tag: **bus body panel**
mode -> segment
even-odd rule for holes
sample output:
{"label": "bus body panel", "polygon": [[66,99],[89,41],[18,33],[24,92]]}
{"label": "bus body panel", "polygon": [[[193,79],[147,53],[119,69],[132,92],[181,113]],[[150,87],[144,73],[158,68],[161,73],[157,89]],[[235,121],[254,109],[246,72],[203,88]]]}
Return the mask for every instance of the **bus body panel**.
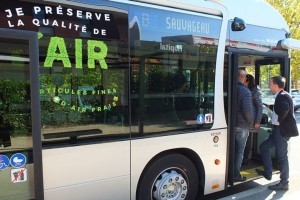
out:
{"label": "bus body panel", "polygon": [[115,194],[115,188],[119,188],[117,193],[116,200],[118,195],[124,198],[129,197],[130,167],[130,141],[124,141],[122,142],[105,143],[53,149],[47,149],[43,150],[44,191],[45,189],[46,199],[85,199],[83,198],[78,198],[88,194],[89,195],[89,199],[99,197],[100,194]]}
{"label": "bus body panel", "polygon": [[95,182],[79,184],[66,187],[47,190],[44,191],[45,200],[62,199],[83,200],[83,199],[96,200],[102,199],[125,200],[130,200],[130,184],[129,186],[130,176],[125,176],[127,177],[122,177]]}
{"label": "bus body panel", "polygon": [[[215,130],[203,132],[198,132],[173,135],[143,139],[132,140],[131,145],[131,167],[132,165],[131,174],[132,177],[131,182],[131,189],[132,199],[135,199],[136,189],[138,185],[138,182],[145,167],[151,159],[162,152],[170,150],[176,151],[176,149],[189,149],[198,154],[200,159],[203,164],[205,173],[205,177],[200,177],[201,179],[205,179],[205,186],[204,190],[206,194],[223,190],[225,186],[226,163],[226,157],[225,157],[227,150],[227,133],[226,129],[218,129],[220,130]],[[220,137],[218,143],[214,143],[212,139],[216,136]],[[221,160],[220,165],[215,165],[215,160],[217,159]],[[217,189],[212,189],[212,185],[219,185]],[[211,149],[208,153],[207,149]]]}

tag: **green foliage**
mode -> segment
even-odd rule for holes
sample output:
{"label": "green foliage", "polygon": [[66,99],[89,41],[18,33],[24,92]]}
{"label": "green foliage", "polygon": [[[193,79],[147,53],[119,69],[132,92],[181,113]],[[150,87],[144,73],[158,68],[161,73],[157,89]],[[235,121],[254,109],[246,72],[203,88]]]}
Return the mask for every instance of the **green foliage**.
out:
{"label": "green foliage", "polygon": [[[269,3],[279,11],[285,19],[286,20],[290,30],[289,30],[293,38],[298,39],[300,39],[300,27],[299,29],[300,21],[300,11],[299,13],[300,7],[300,1],[296,0],[265,0]],[[300,78],[300,72],[299,68],[300,64],[300,55],[299,51],[292,51],[291,62],[291,73],[292,87],[296,87],[296,83]]]}
{"label": "green foliage", "polygon": [[75,75],[75,74],[71,76],[72,80],[72,86],[96,86],[102,84],[102,72],[98,71],[100,72],[95,71],[95,69],[84,69],[84,73],[82,74]]}
{"label": "green foliage", "polygon": [[272,66],[267,65],[260,67],[260,83],[261,83],[260,85],[261,89],[269,89],[269,82],[270,78],[279,74],[280,74],[280,65],[275,65],[277,66],[271,65]]}
{"label": "green foliage", "polygon": [[12,80],[0,80],[0,92],[1,102],[0,113],[1,117],[0,128],[6,128],[11,129],[11,136],[20,136],[31,135],[31,120],[30,97],[30,86],[28,82],[24,81],[23,82]]}
{"label": "green foliage", "polygon": [[55,122],[55,123],[60,124],[61,124],[65,123],[66,119],[66,113],[62,110],[55,110],[53,114],[53,118]]}
{"label": "green foliage", "polygon": [[[258,86],[262,89],[269,89],[269,82],[270,78],[279,74],[280,74],[280,65],[278,64],[276,65],[261,65],[260,70],[260,81],[259,79],[260,85]],[[250,74],[255,77],[255,68],[253,67],[249,67],[246,69],[248,74]]]}
{"label": "green foliage", "polygon": [[161,66],[157,66],[155,65],[151,67],[147,73],[146,80],[146,82],[148,85],[149,92],[162,92],[162,88],[163,89],[161,86],[163,85],[163,71]]}
{"label": "green foliage", "polygon": [[81,114],[77,111],[71,110],[68,114],[68,118],[70,122],[75,123],[79,122],[81,117]]}

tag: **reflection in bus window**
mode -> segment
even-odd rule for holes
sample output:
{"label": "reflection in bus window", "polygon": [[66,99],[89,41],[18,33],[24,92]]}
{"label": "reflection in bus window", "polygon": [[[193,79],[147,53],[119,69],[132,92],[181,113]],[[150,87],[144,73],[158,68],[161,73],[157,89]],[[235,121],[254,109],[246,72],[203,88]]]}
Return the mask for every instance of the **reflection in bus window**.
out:
{"label": "reflection in bus window", "polygon": [[[132,104],[137,106],[132,106],[132,130],[136,133],[161,133],[185,129],[206,129],[211,127],[213,123],[214,105],[214,91],[216,60],[216,55],[218,42],[217,39],[201,37],[201,32],[192,36],[188,30],[175,31],[171,32],[167,29],[151,29],[141,26],[141,33],[144,28],[151,32],[151,36],[147,32],[145,38],[135,42],[131,49],[131,96]],[[167,16],[172,16],[172,12],[163,14]],[[147,10],[150,14],[155,11]],[[130,31],[135,31],[136,26]],[[180,17],[184,18],[185,14]]]}
{"label": "reflection in bus window", "polygon": [[[118,135],[129,135],[128,92],[128,55],[127,46],[128,34],[125,30],[127,25],[128,17],[126,13],[114,11],[105,11],[106,15],[110,17],[110,20],[96,24],[95,18],[83,21],[76,18],[70,18],[70,22],[83,25],[90,22],[95,29],[99,26],[106,27],[106,36],[92,33],[79,36],[71,31],[63,33],[59,31],[52,32],[47,29],[41,29],[39,33],[40,51],[40,90],[42,133],[44,141],[71,140],[76,141],[82,138],[107,137]],[[118,18],[118,21],[114,22],[113,18]]]}

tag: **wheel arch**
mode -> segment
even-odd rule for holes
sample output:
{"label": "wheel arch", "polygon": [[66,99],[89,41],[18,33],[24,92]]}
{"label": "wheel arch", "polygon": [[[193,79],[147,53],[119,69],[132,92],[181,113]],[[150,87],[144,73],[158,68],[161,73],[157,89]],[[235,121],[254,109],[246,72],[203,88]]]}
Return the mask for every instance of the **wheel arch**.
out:
{"label": "wheel arch", "polygon": [[161,152],[156,155],[150,160],[149,161],[146,166],[143,170],[140,177],[139,178],[137,186],[136,194],[134,195],[137,195],[140,187],[140,183],[145,174],[148,170],[151,165],[157,160],[168,155],[175,154],[179,154],[183,155],[189,159],[194,165],[195,166],[198,173],[198,177],[200,185],[198,192],[199,194],[203,194],[205,179],[205,172],[203,163],[201,159],[198,154],[194,151],[190,149],[184,148],[178,148],[176,149],[171,149]]}

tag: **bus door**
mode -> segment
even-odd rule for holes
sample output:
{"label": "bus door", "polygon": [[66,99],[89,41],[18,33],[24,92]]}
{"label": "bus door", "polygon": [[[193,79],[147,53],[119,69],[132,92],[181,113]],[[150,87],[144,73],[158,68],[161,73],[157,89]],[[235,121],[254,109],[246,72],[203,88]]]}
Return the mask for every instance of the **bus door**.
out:
{"label": "bus door", "polygon": [[238,58],[238,54],[234,53],[235,52],[228,51],[228,52],[227,56],[225,53],[224,64],[224,94],[228,94],[224,97],[225,112],[226,120],[228,125],[229,141],[229,146],[228,167],[228,181],[229,185],[233,185],[234,183],[234,159],[235,155],[234,146],[235,145],[234,140],[234,136],[233,132],[234,132],[235,121],[236,99],[237,77],[238,69],[237,64]]}
{"label": "bus door", "polygon": [[[289,66],[289,59],[286,57],[264,57],[255,60],[255,73],[252,74],[255,75],[256,84],[260,86],[263,106],[263,112],[268,122],[266,123],[261,123],[260,131],[256,134],[253,134],[253,138],[251,137],[253,143],[252,150],[252,155],[253,159],[260,159],[260,150],[259,145],[267,138],[271,131],[272,125],[271,121],[272,107],[275,101],[275,96],[270,92],[269,87],[269,81],[271,77],[280,75],[285,77],[287,80],[285,88],[286,91],[289,91],[290,83]],[[271,151],[272,158],[276,163],[276,153],[274,147]]]}
{"label": "bus door", "polygon": [[14,30],[0,29],[0,122],[0,192],[0,199],[43,199],[41,164],[41,149],[38,145],[40,144],[40,135],[39,105],[38,64],[38,59],[34,57],[38,56],[38,49],[37,34],[29,31],[18,31]]}
{"label": "bus door", "polygon": [[[284,52],[276,54],[255,52],[246,50],[240,51],[234,49],[229,51],[227,56],[225,56],[225,71],[226,71],[224,79],[227,83],[224,88],[229,95],[225,98],[225,102],[228,101],[226,111],[227,109],[227,115],[228,129],[229,133],[234,133],[236,110],[236,88],[238,80],[237,79],[238,69],[244,69],[249,74],[254,76],[256,85],[258,85],[261,90],[263,106],[263,118],[261,122],[261,126],[258,131],[251,129],[245,149],[244,160],[241,169],[241,174],[251,180],[256,177],[255,168],[262,167],[259,146],[268,136],[271,130],[271,117],[272,111],[269,105],[273,105],[275,100],[274,95],[269,92],[269,81],[272,76],[280,75],[287,78],[287,83],[289,82],[289,62],[287,54]],[[234,134],[230,134],[229,170],[228,173],[228,183],[233,186],[233,173],[235,153],[234,147],[235,145]],[[272,153],[274,161],[276,162],[275,150],[273,148]],[[289,88],[288,84],[285,88]],[[276,167],[275,163],[274,167]]]}

